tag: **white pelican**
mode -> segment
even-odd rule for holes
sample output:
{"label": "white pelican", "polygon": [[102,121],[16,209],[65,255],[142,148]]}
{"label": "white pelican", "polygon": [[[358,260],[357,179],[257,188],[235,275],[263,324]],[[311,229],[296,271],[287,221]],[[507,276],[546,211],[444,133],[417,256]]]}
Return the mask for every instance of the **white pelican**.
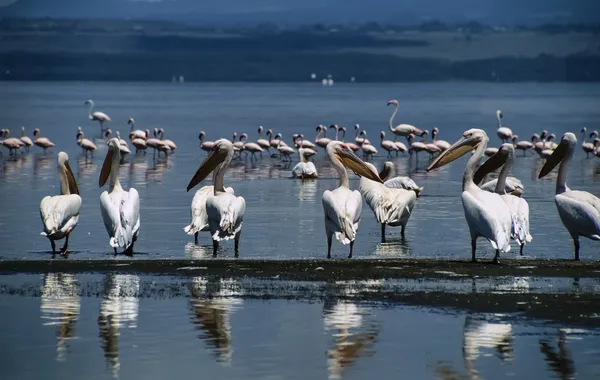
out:
{"label": "white pelican", "polygon": [[[394,188],[388,187],[384,184],[361,176],[359,187],[360,192],[376,217],[377,223],[381,224],[381,242],[385,244],[385,225],[396,227],[400,225],[402,238],[405,238],[405,228],[417,199],[416,192],[399,188]],[[377,172],[376,168],[370,163],[365,164],[375,173]]]}
{"label": "white pelican", "polygon": [[474,176],[474,183],[477,184],[489,173],[501,167],[502,169],[496,183],[496,187],[492,191],[500,195],[508,207],[510,211],[512,219],[511,236],[517,243],[520,247],[520,253],[522,256],[524,247],[526,244],[532,241],[532,237],[529,231],[529,207],[527,201],[520,197],[521,193],[517,195],[508,194],[506,190],[506,182],[514,157],[514,146],[509,143],[503,143],[496,154],[488,159],[484,164],[479,167]]}
{"label": "white pelican", "polygon": [[410,177],[400,176],[393,177],[394,165],[390,160],[384,163],[381,171],[379,173],[380,178],[383,180],[385,187],[402,189],[414,191],[417,198],[420,196],[420,193],[423,189],[423,187],[419,187]]}
{"label": "white pelican", "polygon": [[439,134],[439,129],[435,126],[432,130],[432,137],[433,143],[439,147],[441,151],[444,151],[448,149],[451,145],[447,141],[443,140],[438,140],[437,137]]}
{"label": "white pelican", "polygon": [[359,225],[362,208],[362,198],[360,192],[350,190],[348,174],[345,167],[353,170],[356,174],[378,182],[383,183],[375,171],[374,172],[361,160],[354,153],[346,144],[336,141],[331,141],[327,146],[326,151],[333,167],[337,170],[340,180],[339,187],[332,191],[326,190],[323,194],[322,200],[325,217],[325,225],[328,249],[328,253],[327,258],[331,258],[331,252],[332,238],[335,233],[336,240],[345,245],[350,243],[350,252],[348,257],[351,258],[354,243]]}
{"label": "white pelican", "polygon": [[298,148],[299,161],[292,170],[293,177],[303,179],[313,179],[318,178],[318,174],[315,165],[311,162],[306,159],[305,152],[306,148]]}
{"label": "white pelican", "polygon": [[529,149],[533,148],[533,137],[531,142],[523,140],[524,141],[518,141],[518,135],[514,135],[512,139],[513,144],[515,148],[515,149],[523,151],[523,156],[526,156],[526,153]]}
{"label": "white pelican", "polygon": [[[315,138],[315,144],[322,148],[326,149],[328,144],[331,140],[332,139],[327,138],[326,135],[327,130],[325,126],[321,125],[317,125],[316,130],[317,134]],[[323,133],[325,137],[320,137],[322,132]]]}
{"label": "white pelican", "polygon": [[89,114],[88,116],[90,120],[99,122],[101,127],[101,132],[105,131],[104,130],[104,123],[108,121],[111,121],[111,118],[106,114],[102,112],[96,111],[97,112],[92,112],[93,109],[95,104],[94,104],[93,100],[89,99],[83,104],[89,105]]}
{"label": "white pelican", "polygon": [[570,234],[573,240],[575,251],[575,260],[579,261],[579,237],[581,236],[594,240],[600,240],[600,199],[590,193],[583,191],[570,190],[567,186],[566,182],[568,166],[572,158],[577,141],[576,137],[573,133],[567,132],[563,136],[558,146],[547,160],[539,174],[538,178],[542,178],[547,175],[550,171],[560,163],[556,184],[556,191],[555,202],[562,222]]}
{"label": "white pelican", "polygon": [[77,138],[77,143],[82,149],[86,156],[87,156],[88,152],[89,152],[93,155],[94,151],[98,148],[96,146],[91,140],[84,138],[84,134],[81,128],[82,127],[78,127],[78,131],[76,136]]}
{"label": "white pelican", "polygon": [[210,151],[214,145],[214,142],[210,141],[204,141],[205,136],[205,132],[203,131],[201,131],[199,135],[200,143],[200,148],[205,151]]}
{"label": "white pelican", "polygon": [[225,190],[223,182],[224,173],[228,168],[233,156],[233,144],[225,139],[218,139],[215,144],[190,181],[187,187],[187,192],[213,172],[213,183],[214,189],[213,196],[207,197],[206,204],[206,213],[208,217],[208,226],[211,233],[213,244],[213,255],[216,256],[220,241],[224,241],[234,239],[235,243],[235,256],[238,257],[239,246],[239,242],[246,205],[245,201],[243,197],[237,197]]}
{"label": "white pelican", "polygon": [[461,197],[466,220],[469,227],[471,237],[472,261],[476,262],[476,238],[485,237],[492,245],[496,252],[493,263],[498,263],[500,251],[505,252],[510,251],[511,214],[500,195],[481,190],[473,181],[475,169],[481,159],[489,141],[485,131],[478,129],[470,129],[464,133],[462,138],[441,154],[428,166],[427,171],[433,170],[449,163],[469,152],[475,150],[474,154],[469,158],[463,177],[463,188]]}
{"label": "white pelican", "polygon": [[398,110],[398,100],[390,100],[387,104],[388,106],[392,104],[396,107],[389,121],[389,127],[390,131],[394,133],[395,136],[394,141],[396,141],[396,136],[402,136],[407,137],[411,134],[420,135],[424,132],[412,125],[406,124],[400,124],[395,127],[393,125],[393,120]]}
{"label": "white pelican", "polygon": [[385,132],[381,130],[380,134],[381,140],[380,146],[385,150],[388,152],[388,157],[392,158],[391,151],[398,152],[399,149],[397,145],[393,141],[389,140],[385,140]]}
{"label": "white pelican", "polygon": [[37,128],[35,128],[33,133],[34,139],[34,144],[39,147],[43,148],[44,154],[45,154],[47,149],[55,146],[56,145],[47,138],[43,137],[39,137],[40,130]]}
{"label": "white pelican", "polygon": [[498,136],[502,141],[504,143],[508,140],[512,139],[513,135],[511,128],[503,127],[501,121],[503,117],[502,111],[497,109],[496,113],[498,124],[497,130],[496,132]]}
{"label": "white pelican", "polygon": [[131,127],[129,137],[133,140],[132,136],[136,138],[145,139],[146,139],[146,135],[145,131],[141,130],[135,130],[135,121],[133,118],[129,118],[128,123]]}
{"label": "white pelican", "polygon": [[[198,234],[202,231],[210,231],[208,215],[206,209],[206,203],[208,198],[214,195],[214,186],[208,185],[209,186],[204,186],[196,191],[191,204],[191,209],[190,213],[191,217],[191,221],[188,226],[184,227],[184,231],[189,235],[194,235],[194,240],[195,244],[198,244]],[[224,189],[225,192],[234,195],[234,190],[230,186]]]}
{"label": "white pelican", "polygon": [[25,133],[25,128],[23,125],[21,128],[22,134],[20,138],[20,139],[24,144],[27,150],[29,150],[29,147],[33,146],[33,142],[32,141]]}
{"label": "white pelican", "polygon": [[177,149],[177,147],[175,143],[171,140],[167,139],[164,139],[164,129],[162,128],[161,127],[158,131],[158,135],[163,144],[167,145],[169,148],[171,152],[172,152]]}
{"label": "white pelican", "polygon": [[[520,180],[511,176],[505,177],[505,193],[520,197],[524,192],[524,186]],[[479,186],[481,189],[490,192],[495,192],[498,181],[497,177],[496,179],[490,180]]]}
{"label": "white pelican", "polygon": [[79,190],[75,178],[68,162],[68,155],[64,152],[59,152],[57,160],[58,162],[58,170],[60,182],[61,194],[56,196],[47,196],[43,198],[40,204],[40,214],[44,227],[44,231],[40,234],[47,237],[50,241],[53,253],[55,253],[55,240],[66,239],[64,245],[60,251],[61,255],[66,255],[68,252],[68,246],[69,236],[72,231],[77,225],[82,201],[79,195]]}
{"label": "white pelican", "polygon": [[117,254],[117,248],[124,248],[124,253],[128,255],[133,255],[133,248],[138,236],[140,227],[140,204],[139,195],[136,189],[132,188],[127,191],[123,190],[119,182],[120,143],[118,139],[114,138],[108,142],[108,151],[102,167],[99,179],[99,186],[102,187],[109,181],[109,189],[101,194],[100,199],[101,211],[104,223],[110,239],[109,242],[114,249],[115,254]]}
{"label": "white pelican", "polygon": [[592,142],[586,142],[586,134],[587,128],[583,127],[581,131],[582,135],[582,148],[583,150],[586,154],[586,158],[589,158],[589,153],[594,153],[594,144],[593,142],[594,134],[597,138],[597,132],[595,131],[591,132],[590,135],[590,139],[592,139]]}
{"label": "white pelican", "polygon": [[[258,135],[257,144],[264,150],[266,149],[268,154],[270,155],[270,145],[269,141],[263,138],[262,135],[263,128],[264,127],[260,126],[258,128]],[[262,157],[262,152],[261,155]]]}

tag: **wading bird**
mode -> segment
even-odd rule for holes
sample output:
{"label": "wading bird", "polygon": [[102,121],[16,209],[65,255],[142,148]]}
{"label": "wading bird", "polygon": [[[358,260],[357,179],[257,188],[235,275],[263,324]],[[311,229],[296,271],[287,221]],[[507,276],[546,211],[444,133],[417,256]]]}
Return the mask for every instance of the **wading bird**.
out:
{"label": "wading bird", "polygon": [[34,139],[34,144],[42,148],[44,152],[44,154],[46,153],[47,149],[55,146],[56,145],[47,138],[43,137],[39,137],[40,131],[38,128],[35,128],[33,133]]}
{"label": "wading bird", "polygon": [[497,131],[496,132],[498,136],[502,141],[504,143],[511,139],[512,139],[513,135],[512,131],[510,128],[504,127],[502,126],[501,119],[503,118],[503,114],[501,110],[497,110],[496,114],[498,123]]}
{"label": "wading bird", "polygon": [[25,133],[25,128],[23,125],[21,128],[22,134],[20,138],[20,139],[24,144],[26,148],[27,152],[29,149],[29,147],[33,146],[33,142],[32,141]]}
{"label": "wading bird", "polygon": [[325,227],[327,239],[328,251],[327,257],[331,258],[331,252],[332,238],[334,235],[339,242],[345,245],[350,243],[350,252],[348,257],[351,258],[354,244],[359,225],[362,208],[362,198],[360,192],[349,188],[349,179],[346,168],[353,170],[357,175],[362,176],[377,182],[383,183],[376,172],[372,171],[361,159],[356,156],[346,144],[336,141],[332,141],[327,146],[326,150],[328,157],[331,162],[333,167],[337,170],[340,180],[339,187],[331,191],[327,189],[323,194],[322,200],[325,217]]}
{"label": "wading bird", "polygon": [[305,153],[306,148],[298,148],[299,161],[292,170],[293,177],[303,179],[314,179],[318,178],[318,174],[315,165],[311,162],[307,160]]}
{"label": "wading bird", "polygon": [[216,256],[220,241],[224,241],[234,239],[235,245],[235,256],[238,256],[239,248],[239,244],[246,204],[243,197],[237,197],[231,193],[227,192],[224,186],[223,179],[225,172],[228,168],[233,156],[233,144],[229,141],[225,139],[219,139],[200,166],[190,181],[187,187],[187,192],[213,172],[213,184],[214,188],[212,196],[208,196],[206,200],[206,212],[208,219],[208,227],[211,234],[213,245],[213,256]]}
{"label": "wading bird", "polygon": [[200,143],[200,148],[203,150],[208,152],[209,151],[213,148],[214,144],[214,142],[212,141],[206,141],[204,140],[205,136],[205,132],[203,131],[201,131],[199,135]]}
{"label": "wading bird", "polygon": [[[256,143],[257,143],[264,151],[265,149],[270,156],[270,146],[271,148],[269,141],[265,139],[262,136],[263,128],[264,127],[260,126],[258,128],[258,138]],[[262,151],[261,153],[261,158],[262,156]]]}
{"label": "wading bird", "polygon": [[439,147],[442,152],[448,149],[451,145],[446,141],[437,139],[437,138],[439,134],[439,129],[435,126],[432,130],[432,135],[433,143]]}
{"label": "wading bird", "polygon": [[384,186],[391,188],[395,188],[409,190],[415,192],[417,199],[420,195],[420,193],[423,189],[423,187],[419,187],[410,177],[400,176],[393,177],[394,165],[390,160],[384,163],[381,171],[379,173],[380,178],[384,181]]}
{"label": "wading bird", "polygon": [[476,239],[481,236],[489,240],[496,252],[493,262],[498,264],[500,252],[509,252],[510,248],[511,214],[500,195],[482,190],[474,183],[473,179],[475,170],[483,155],[489,140],[485,132],[479,129],[470,129],[464,133],[462,138],[435,159],[426,170],[429,171],[441,167],[474,150],[476,151],[468,160],[463,177],[462,193],[461,197],[466,220],[469,227],[471,237],[472,261],[476,262]]}
{"label": "wading bird", "polygon": [[579,261],[579,252],[580,248],[579,237],[582,236],[592,240],[600,240],[600,199],[588,192],[568,189],[566,182],[568,166],[573,156],[577,141],[576,136],[569,132],[564,134],[558,146],[546,161],[539,174],[538,178],[542,178],[547,175],[550,171],[560,163],[556,184],[556,189],[555,202],[562,222],[570,234],[573,240],[575,253],[575,260]]}
{"label": "wading bird", "polygon": [[122,188],[119,179],[119,164],[121,156],[120,149],[121,145],[117,138],[112,138],[108,143],[108,151],[102,167],[99,179],[99,186],[103,187],[108,179],[109,185],[108,191],[104,191],[100,197],[100,206],[104,224],[109,236],[109,243],[114,249],[114,253],[117,254],[117,248],[123,248],[126,255],[133,255],[133,249],[139,233],[140,225],[140,204],[139,195],[136,189],[130,188],[128,192]]}
{"label": "wading bird", "polygon": [[81,128],[82,127],[78,127],[78,131],[76,136],[77,138],[77,144],[81,147],[83,151],[87,158],[88,151],[89,152],[90,152],[93,157],[93,155],[94,151],[98,148],[96,146],[91,140],[84,138],[84,133]]}
{"label": "wading bird", "polygon": [[146,139],[146,132],[142,130],[135,130],[135,121],[133,118],[129,118],[128,123],[131,127],[129,136],[132,141],[134,137],[135,138]]}
{"label": "wading bird", "polygon": [[393,104],[396,107],[389,121],[389,127],[390,131],[394,133],[395,136],[394,141],[396,141],[396,136],[403,136],[407,138],[410,134],[418,135],[422,135],[423,131],[416,127],[412,125],[406,124],[400,124],[395,127],[393,125],[393,120],[398,110],[398,100],[390,100],[387,104],[388,106]]}
{"label": "wading bird", "polygon": [[65,238],[65,244],[60,250],[61,255],[66,255],[68,252],[69,235],[77,225],[82,202],[76,181],[68,161],[68,155],[64,152],[59,152],[57,160],[60,183],[61,194],[56,196],[47,196],[42,199],[40,206],[40,214],[44,227],[44,231],[40,234],[47,237],[50,241],[53,253],[55,253],[55,241]]}
{"label": "wading bird", "polygon": [[111,121],[111,118],[106,114],[102,112],[96,111],[97,112],[92,112],[93,109],[95,105],[93,101],[94,100],[89,99],[83,104],[89,105],[89,113],[88,118],[93,121],[97,121],[100,123],[101,131],[102,133],[104,130],[104,123],[108,121]]}

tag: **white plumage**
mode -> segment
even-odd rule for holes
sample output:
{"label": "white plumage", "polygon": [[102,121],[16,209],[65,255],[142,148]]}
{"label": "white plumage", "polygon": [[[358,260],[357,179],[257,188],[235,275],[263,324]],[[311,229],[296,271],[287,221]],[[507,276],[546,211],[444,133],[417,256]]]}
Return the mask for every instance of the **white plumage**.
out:
{"label": "white plumage", "polygon": [[399,176],[393,177],[394,165],[390,160],[384,163],[382,170],[379,173],[380,178],[385,181],[384,185],[389,188],[401,189],[414,191],[417,197],[419,197],[423,187],[419,187],[410,177],[403,176]]}
{"label": "white plumage", "polygon": [[305,148],[299,148],[298,153],[301,161],[297,163],[292,170],[292,174],[294,178],[306,179],[310,179],[317,178],[318,174],[314,163],[307,161],[305,153]]}
{"label": "white plumage", "polygon": [[[206,203],[208,198],[214,194],[214,186],[210,185],[209,186],[205,186],[197,190],[192,201],[190,213],[191,217],[191,221],[188,226],[184,227],[184,231],[189,235],[194,235],[196,245],[198,242],[198,233],[202,231],[209,231],[208,215],[206,209]],[[233,188],[229,187],[224,189],[226,193],[234,194]]]}

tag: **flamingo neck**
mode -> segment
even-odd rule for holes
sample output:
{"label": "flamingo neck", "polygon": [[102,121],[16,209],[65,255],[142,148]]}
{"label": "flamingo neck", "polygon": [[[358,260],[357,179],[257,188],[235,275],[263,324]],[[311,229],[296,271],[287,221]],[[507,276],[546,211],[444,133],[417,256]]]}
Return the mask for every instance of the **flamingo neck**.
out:
{"label": "flamingo neck", "polygon": [[339,187],[344,187],[349,189],[349,179],[348,174],[346,169],[338,158],[335,156],[330,155],[330,159],[334,168],[335,168],[338,173],[340,181],[339,182]]}
{"label": "flamingo neck", "polygon": [[229,166],[233,156],[233,150],[230,151],[228,151],[226,156],[222,163],[219,166],[213,173],[213,179],[214,195],[217,195],[218,192],[225,193],[224,182],[224,175]]}
{"label": "flamingo neck", "polygon": [[556,184],[556,194],[560,194],[565,192],[569,190],[566,183],[568,168],[568,166],[572,158],[574,149],[571,147],[569,147],[568,151],[563,159],[560,164]]}
{"label": "flamingo neck", "polygon": [[498,128],[501,128],[502,126],[501,122],[501,118],[500,115],[497,114]]}
{"label": "flamingo neck", "polygon": [[26,130],[22,129],[22,136],[20,137],[25,137],[25,131]]}
{"label": "flamingo neck", "polygon": [[346,131],[342,130],[342,134],[341,141],[344,142],[346,133]]}
{"label": "flamingo neck", "polygon": [[487,137],[482,140],[482,141],[477,148],[474,153],[469,159],[467,163],[463,177],[463,191],[473,187],[478,188],[474,183],[473,179],[476,168],[484,154],[488,141]]}
{"label": "flamingo neck", "polygon": [[132,133],[134,130],[134,128],[135,122],[131,122],[130,125],[131,123],[131,129],[130,129]]}
{"label": "flamingo neck", "polygon": [[93,117],[92,115],[92,111],[94,107],[94,103],[92,102],[90,102],[89,107],[89,118],[92,119]]}
{"label": "flamingo neck", "polygon": [[322,129],[319,129],[317,132],[317,134],[315,140],[319,140],[322,132]]}
{"label": "flamingo neck", "polygon": [[61,195],[69,195],[70,193],[66,172],[66,169],[64,165],[61,165],[59,169],[59,177],[60,181]]}
{"label": "flamingo neck", "polygon": [[393,113],[390,118],[389,123],[389,127],[390,131],[394,131],[393,125],[393,121],[395,117],[398,110],[398,104],[395,104],[395,109]]}
{"label": "flamingo neck", "polygon": [[262,139],[262,129],[259,129],[258,132],[258,138],[261,139]]}
{"label": "flamingo neck", "polygon": [[511,153],[507,158],[505,163],[502,168],[498,178],[495,190],[496,193],[501,194],[505,194],[506,192],[506,188],[505,186],[508,175],[512,166],[513,158],[513,154],[515,153]]}
{"label": "flamingo neck", "polygon": [[204,135],[200,135],[200,144],[203,145],[204,141]]}
{"label": "flamingo neck", "polygon": [[335,139],[336,141],[339,140],[339,129],[336,129]]}
{"label": "flamingo neck", "polygon": [[111,165],[111,169],[109,179],[109,193],[116,191],[122,190],[119,179],[120,163],[120,153],[117,148],[112,154],[113,154]]}

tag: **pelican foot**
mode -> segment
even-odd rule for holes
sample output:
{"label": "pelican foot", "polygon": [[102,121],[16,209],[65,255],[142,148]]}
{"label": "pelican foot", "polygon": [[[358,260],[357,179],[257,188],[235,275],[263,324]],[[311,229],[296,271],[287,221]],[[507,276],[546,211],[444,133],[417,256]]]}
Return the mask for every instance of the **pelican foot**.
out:
{"label": "pelican foot", "polygon": [[494,258],[491,263],[495,265],[499,265],[501,264],[499,259],[498,258]]}

